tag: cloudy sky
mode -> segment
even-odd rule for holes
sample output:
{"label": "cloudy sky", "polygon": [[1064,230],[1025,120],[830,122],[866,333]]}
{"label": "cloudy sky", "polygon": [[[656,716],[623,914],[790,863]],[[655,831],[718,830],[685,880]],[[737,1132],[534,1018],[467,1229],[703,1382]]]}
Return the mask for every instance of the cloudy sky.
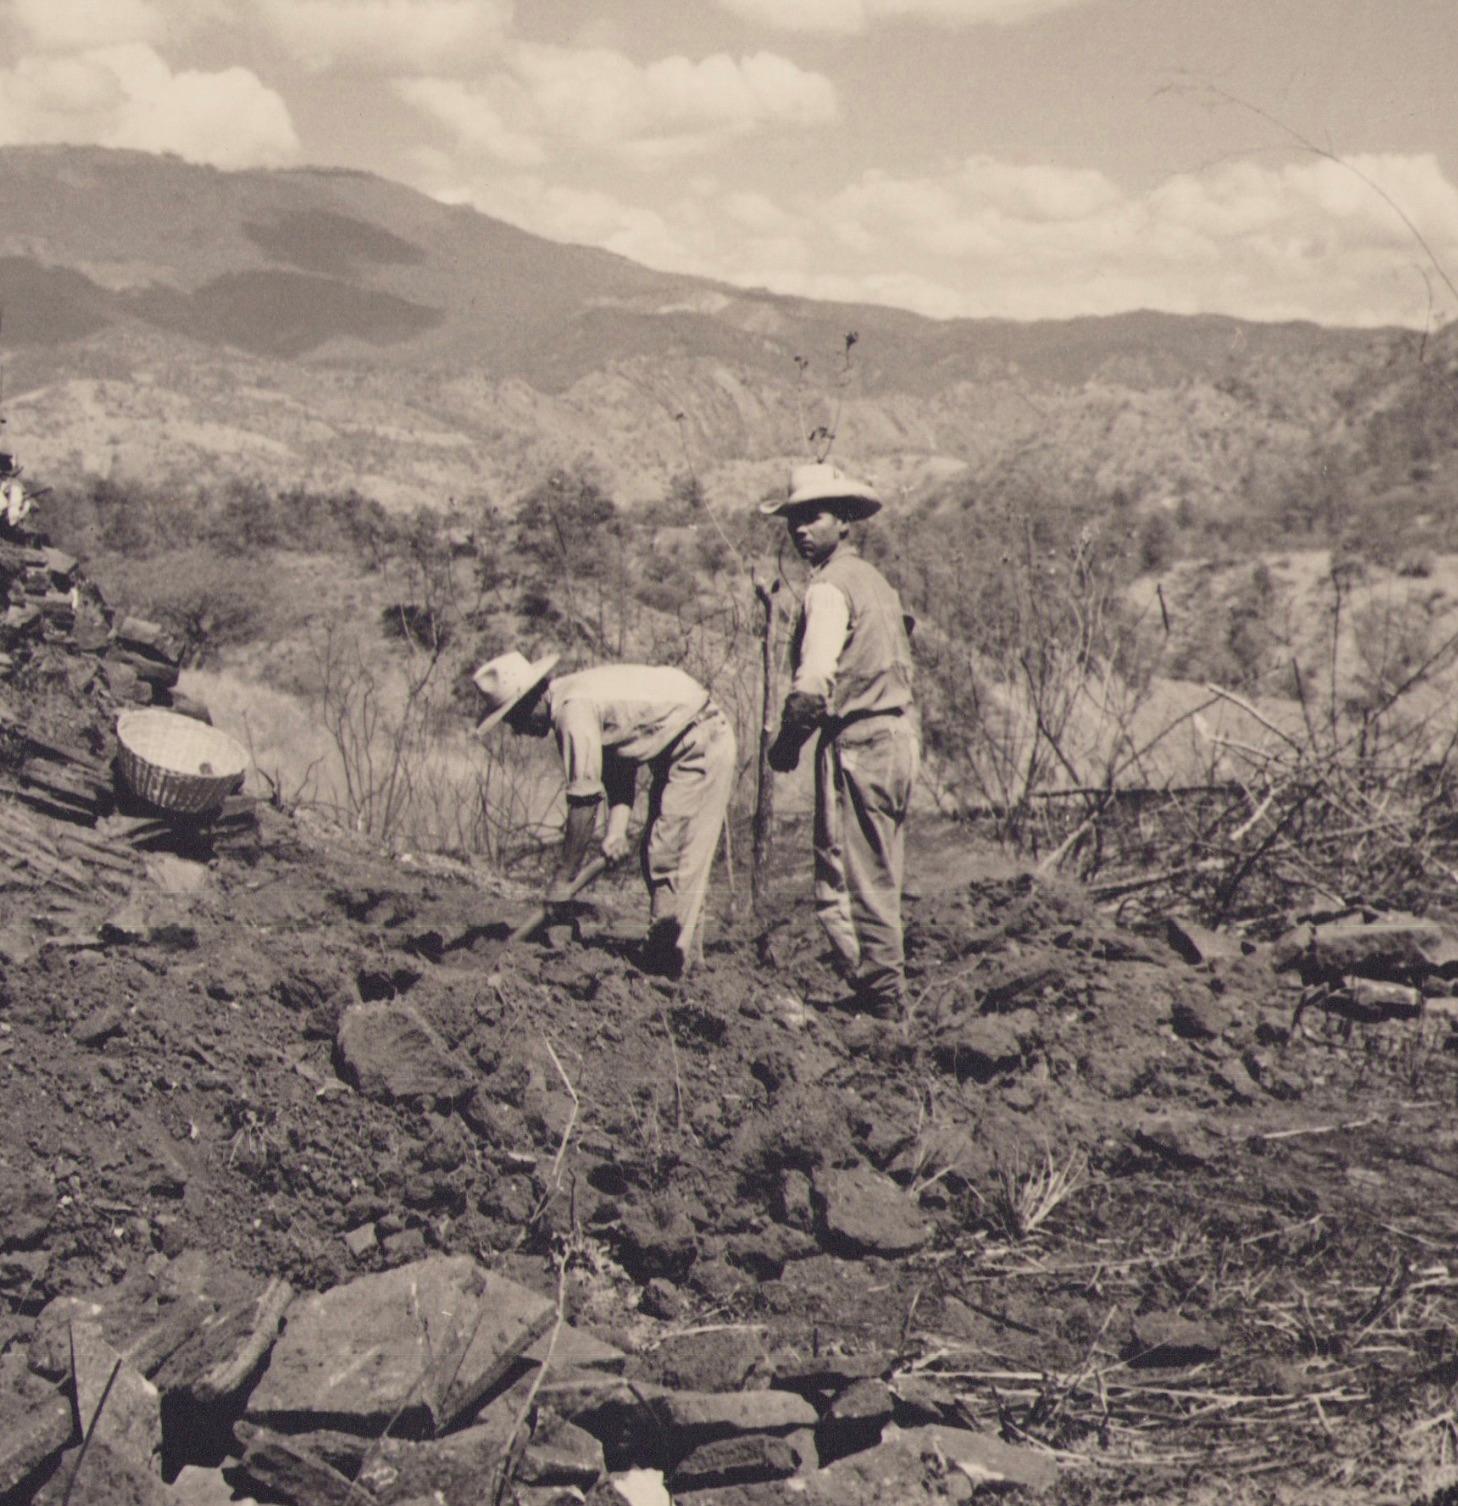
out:
{"label": "cloudy sky", "polygon": [[0,0],[0,143],[66,140],[170,152],[225,168],[345,165],[370,170],[555,238],[600,245],[656,267],[815,296],[886,302],[929,314],[1038,318],[1146,307],[1340,323],[1425,322],[1458,314],[1458,160],[1458,20],[1452,0]]}

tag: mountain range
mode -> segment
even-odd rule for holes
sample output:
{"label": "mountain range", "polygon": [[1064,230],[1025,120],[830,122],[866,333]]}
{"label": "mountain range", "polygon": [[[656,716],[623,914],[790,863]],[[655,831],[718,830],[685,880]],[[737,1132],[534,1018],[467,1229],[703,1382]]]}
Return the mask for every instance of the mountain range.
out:
{"label": "mountain range", "polygon": [[664,495],[673,477],[692,471],[713,503],[750,503],[780,482],[786,461],[807,458],[809,430],[834,427],[836,456],[875,475],[892,495],[1030,485],[1066,497],[1114,495],[1147,507],[1187,500],[1212,506],[1270,491],[1336,452],[1369,457],[1374,426],[1417,404],[1424,366],[1452,345],[1400,329],[1355,330],[1147,312],[1059,321],[933,320],[883,306],[819,302],[651,270],[599,249],[555,243],[369,174],[333,169],[226,172],[167,156],[67,146],[0,148],[0,339],[7,441],[32,474],[52,483],[95,474],[179,486],[241,476],[280,486],[353,487],[394,507],[514,500],[556,467],[590,465],[624,504]]}

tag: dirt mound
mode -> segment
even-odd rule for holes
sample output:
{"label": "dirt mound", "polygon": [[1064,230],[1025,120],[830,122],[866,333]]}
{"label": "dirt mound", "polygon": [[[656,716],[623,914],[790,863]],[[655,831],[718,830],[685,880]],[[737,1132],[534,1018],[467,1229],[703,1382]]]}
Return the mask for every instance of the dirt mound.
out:
{"label": "dirt mound", "polygon": [[1258,951],[1191,966],[1161,941],[1123,931],[1075,890],[1022,875],[923,887],[908,924],[912,1006],[904,1029],[872,1032],[834,1006],[835,983],[792,873],[776,927],[721,918],[703,971],[678,986],[639,973],[625,940],[638,926],[636,894],[610,891],[572,936],[496,951],[528,894],[497,894],[461,865],[393,860],[337,833],[265,808],[254,833],[202,859],[152,855],[126,903],[11,955],[0,1017],[0,1172],[11,1212],[0,1258],[7,1364],[20,1366],[44,1304],[62,1294],[153,1282],[198,1251],[238,1272],[318,1292],[437,1253],[467,1254],[547,1295],[563,1262],[567,1318],[623,1350],[639,1382],[727,1390],[835,1361],[821,1400],[865,1377],[887,1386],[886,1418],[993,1429],[1060,1462],[1059,1499],[1115,1500],[1133,1488],[1179,1490],[1192,1470],[1238,1482],[1319,1474],[1328,1486],[1376,1477],[1400,1443],[1415,1490],[1438,1459],[1423,1420],[1440,1416],[1451,1372],[1448,1188],[1458,1168],[1445,1118],[1454,1076],[1436,1021],[1294,1026],[1297,993]]}

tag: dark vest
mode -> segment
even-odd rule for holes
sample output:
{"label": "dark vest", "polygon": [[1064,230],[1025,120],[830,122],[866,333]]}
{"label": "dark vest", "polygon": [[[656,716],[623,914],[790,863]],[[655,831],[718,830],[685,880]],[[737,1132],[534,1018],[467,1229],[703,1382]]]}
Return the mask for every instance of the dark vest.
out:
{"label": "dark vest", "polygon": [[[849,631],[840,656],[830,699],[831,716],[841,718],[908,708],[912,702],[913,665],[899,594],[875,567],[844,546],[813,574],[811,584],[830,583],[841,589],[849,603]],[[792,661],[798,665],[805,621],[802,610],[792,642]]]}

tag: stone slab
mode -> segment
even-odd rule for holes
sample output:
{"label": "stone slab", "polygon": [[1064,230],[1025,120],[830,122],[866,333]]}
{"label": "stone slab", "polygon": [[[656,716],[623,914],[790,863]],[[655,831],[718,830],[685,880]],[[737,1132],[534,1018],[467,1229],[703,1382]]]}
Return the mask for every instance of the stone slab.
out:
{"label": "stone slab", "polygon": [[448,1051],[445,1044],[414,1007],[392,1001],[372,1001],[352,1005],[341,1015],[336,1041],[346,1075],[364,1096],[387,1104],[412,1098],[457,1103],[475,1087],[475,1075]]}
{"label": "stone slab", "polygon": [[250,1421],[289,1432],[335,1425],[354,1432],[378,1431],[394,1417],[396,1434],[436,1433],[472,1415],[487,1395],[523,1365],[522,1353],[546,1333],[556,1315],[549,1301],[504,1277],[487,1272],[469,1256],[431,1257],[296,1300],[287,1312],[285,1330],[244,1413]]}
{"label": "stone slab", "polygon": [[814,1180],[814,1199],[823,1239],[829,1247],[851,1255],[879,1255],[891,1257],[913,1253],[927,1244],[932,1232],[913,1203],[893,1181],[866,1165],[818,1170]]}

